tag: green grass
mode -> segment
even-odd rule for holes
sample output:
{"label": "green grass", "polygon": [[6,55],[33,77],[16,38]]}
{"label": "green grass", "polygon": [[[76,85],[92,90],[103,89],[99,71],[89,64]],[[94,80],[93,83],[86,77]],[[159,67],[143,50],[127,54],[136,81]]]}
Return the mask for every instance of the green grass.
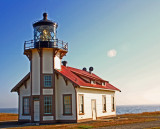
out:
{"label": "green grass", "polygon": [[81,125],[77,127],[83,129],[89,129],[94,127],[92,126],[85,125]]}

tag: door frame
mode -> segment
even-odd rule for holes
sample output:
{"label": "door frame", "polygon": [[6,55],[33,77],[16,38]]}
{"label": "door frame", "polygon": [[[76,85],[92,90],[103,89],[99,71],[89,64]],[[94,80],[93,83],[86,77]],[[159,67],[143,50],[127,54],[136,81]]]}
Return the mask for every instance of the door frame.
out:
{"label": "door frame", "polygon": [[[40,122],[40,102],[39,97],[34,97],[33,102],[33,121],[36,122]],[[34,113],[35,107],[34,102],[38,102],[37,101],[39,102],[39,121],[35,121],[35,111]]]}
{"label": "door frame", "polygon": [[93,120],[93,112],[92,105],[92,101],[95,101],[95,116],[97,121],[97,114],[96,103],[96,99],[91,99],[91,105],[92,117]]}

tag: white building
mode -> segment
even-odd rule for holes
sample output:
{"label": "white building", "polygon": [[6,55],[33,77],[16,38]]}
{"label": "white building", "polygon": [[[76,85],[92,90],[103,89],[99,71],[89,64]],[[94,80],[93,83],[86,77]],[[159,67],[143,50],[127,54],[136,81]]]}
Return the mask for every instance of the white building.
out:
{"label": "white building", "polygon": [[17,92],[18,96],[19,104],[18,103],[19,111],[19,122],[35,122],[44,123],[67,122],[79,122],[91,120],[95,120],[99,118],[111,117],[116,116],[115,91],[121,91],[113,86],[107,81],[104,80],[92,73],[93,69],[91,66],[89,72],[84,68],[82,70],[71,67],[66,66],[67,61],[63,61],[61,66],[61,61],[68,51],[68,44],[64,42],[57,39],[56,35],[57,23],[51,21],[47,19],[47,13],[43,13],[43,19],[33,24],[34,30],[34,42],[33,40],[25,42],[24,47],[24,54],[29,58],[30,62],[30,71],[10,92]]}

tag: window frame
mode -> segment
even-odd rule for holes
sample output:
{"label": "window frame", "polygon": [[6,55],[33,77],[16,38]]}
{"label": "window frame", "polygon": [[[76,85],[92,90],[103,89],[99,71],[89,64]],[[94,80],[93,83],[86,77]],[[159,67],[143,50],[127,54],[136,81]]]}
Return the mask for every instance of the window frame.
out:
{"label": "window frame", "polygon": [[[22,115],[30,115],[30,97],[28,96],[23,96],[23,102],[22,100],[23,107],[23,111]],[[25,113],[25,109],[24,100],[27,99],[28,99],[28,106],[29,110],[28,108],[29,112],[27,113]]]}
{"label": "window frame", "polygon": [[[107,108],[106,99],[106,95],[102,95],[102,111],[103,113],[107,112]],[[104,108],[104,104],[105,104],[105,111]],[[105,100],[106,101],[103,100],[104,98]],[[105,102],[105,103],[104,103],[104,102]]]}
{"label": "window frame", "polygon": [[113,95],[111,98],[111,102],[112,106],[111,104],[112,108],[112,112],[116,111],[115,110],[115,97]]}
{"label": "window frame", "polygon": [[[43,77],[43,87],[46,88],[52,88],[53,86],[53,79],[52,74],[44,74]],[[50,76],[51,77],[51,81],[50,79],[51,83],[51,85],[50,86],[46,86],[45,83],[47,81],[49,82],[49,81],[50,80],[45,80],[45,76]]]}
{"label": "window frame", "polygon": [[[72,115],[72,94],[63,94],[63,115]],[[65,113],[65,109],[64,98],[66,96],[70,96],[71,101],[70,99],[71,104],[70,102],[71,108],[71,113],[67,113],[69,114]]]}
{"label": "window frame", "polygon": [[[48,95],[45,95],[43,99],[44,99],[43,104],[44,115],[49,115],[53,114],[53,108],[52,110],[53,106],[53,100],[52,96]],[[51,98],[50,103],[51,101],[51,112],[49,113],[45,113],[45,97],[50,97]]]}
{"label": "window frame", "polygon": [[[84,94],[79,94],[78,97],[79,110],[79,115],[84,115]],[[83,110],[81,114],[80,110],[80,105],[81,107],[80,101],[80,97],[83,97]]]}

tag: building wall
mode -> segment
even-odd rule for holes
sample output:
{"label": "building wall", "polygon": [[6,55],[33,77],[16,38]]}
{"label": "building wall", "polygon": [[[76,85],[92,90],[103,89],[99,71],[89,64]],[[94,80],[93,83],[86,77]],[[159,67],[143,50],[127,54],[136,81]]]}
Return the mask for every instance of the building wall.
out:
{"label": "building wall", "polygon": [[32,49],[32,95],[40,95],[40,57],[38,52],[35,48],[33,51]]}
{"label": "building wall", "polygon": [[[56,88],[55,86],[56,90],[55,88],[56,92],[56,120],[76,120],[76,105],[75,94],[75,90],[71,82],[68,81],[68,85],[66,87],[66,84],[62,76],[60,75],[57,77],[59,78],[58,80],[56,76],[55,79],[55,84]],[[72,94],[72,114],[74,115],[68,115],[70,116],[63,115],[63,94]]]}
{"label": "building wall", "polygon": [[54,60],[55,62],[54,66],[56,70],[57,69],[61,69],[61,64],[60,53],[58,52],[55,56]]}
{"label": "building wall", "polygon": [[41,69],[43,69],[43,73],[53,73],[53,49],[45,49],[44,47],[43,52],[43,66],[42,64],[43,68]]}
{"label": "building wall", "polygon": [[20,87],[19,92],[20,92],[19,95],[20,95],[19,98],[20,96],[19,103],[20,106],[19,111],[19,119],[22,120],[30,120],[31,118],[31,116],[29,115],[25,116],[27,115],[23,115],[23,97],[30,97],[31,93],[30,94],[31,88],[30,90],[31,86],[30,80],[31,79],[27,80],[26,85],[26,89],[24,85]]}
{"label": "building wall", "polygon": [[[77,104],[78,120],[93,118],[92,117],[91,102],[92,99],[95,99],[96,101],[96,105],[97,117],[101,117],[105,116],[116,115],[116,111],[112,112],[112,107],[111,96],[114,96],[115,92],[108,91],[98,90],[91,89],[81,88],[76,88],[77,92]],[[79,94],[83,94],[84,96],[84,115],[79,115],[79,107],[78,96]],[[102,95],[106,95],[106,102],[107,112],[105,113],[103,113],[102,107],[103,109],[102,102]]]}

